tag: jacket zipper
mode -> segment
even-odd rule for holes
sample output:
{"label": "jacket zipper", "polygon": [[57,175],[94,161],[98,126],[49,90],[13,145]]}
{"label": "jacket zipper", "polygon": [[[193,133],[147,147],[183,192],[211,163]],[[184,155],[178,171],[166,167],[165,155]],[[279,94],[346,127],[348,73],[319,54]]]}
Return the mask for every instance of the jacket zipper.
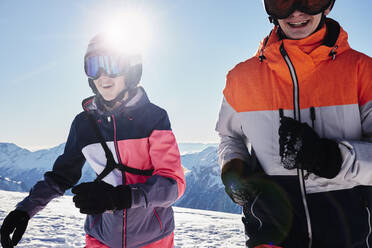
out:
{"label": "jacket zipper", "polygon": [[[118,148],[117,139],[117,134],[115,116],[113,115],[110,116],[108,118],[109,123],[111,118],[112,118],[114,130],[114,141],[115,151],[118,159],[118,163],[121,164],[123,164],[122,163],[120,155]],[[126,246],[126,233],[125,231],[126,227],[127,211],[125,208],[123,211],[123,231],[122,235],[123,239],[122,247],[125,248]],[[122,172],[122,184],[125,185],[126,183],[126,179],[125,172]]]}
{"label": "jacket zipper", "polygon": [[[280,52],[286,63],[289,69],[292,80],[293,86],[293,97],[294,115],[294,119],[301,122],[300,108],[299,99],[299,89],[298,80],[295,69],[284,47],[284,46],[283,42],[280,47]],[[308,231],[309,243],[309,248],[313,247],[312,246],[312,230],[310,217],[309,210],[306,197],[306,190],[305,186],[303,170],[301,169],[297,169],[299,180],[301,190],[302,200],[303,201],[306,218]]]}
{"label": "jacket zipper", "polygon": [[315,124],[316,116],[315,109],[314,107],[310,107],[310,116],[312,123],[312,128],[315,129]]}
{"label": "jacket zipper", "polygon": [[299,91],[298,80],[295,69],[284,47],[283,42],[280,47],[280,51],[289,69],[293,84],[293,97],[294,115],[294,119],[300,121],[301,121],[300,111],[299,102]]}

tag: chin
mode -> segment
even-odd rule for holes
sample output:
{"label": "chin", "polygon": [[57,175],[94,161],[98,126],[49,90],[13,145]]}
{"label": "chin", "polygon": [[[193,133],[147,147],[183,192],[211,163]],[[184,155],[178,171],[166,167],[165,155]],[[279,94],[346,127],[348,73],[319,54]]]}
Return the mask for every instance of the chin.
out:
{"label": "chin", "polygon": [[295,33],[287,37],[290,37],[292,39],[303,39],[309,36],[310,35],[312,34],[310,32],[306,32],[302,33],[303,32],[299,33]]}
{"label": "chin", "polygon": [[300,36],[292,36],[291,39],[298,40],[303,39],[307,37],[307,35],[302,35]]}
{"label": "chin", "polygon": [[102,98],[106,101],[110,101],[115,99],[115,97],[107,96],[102,96]]}

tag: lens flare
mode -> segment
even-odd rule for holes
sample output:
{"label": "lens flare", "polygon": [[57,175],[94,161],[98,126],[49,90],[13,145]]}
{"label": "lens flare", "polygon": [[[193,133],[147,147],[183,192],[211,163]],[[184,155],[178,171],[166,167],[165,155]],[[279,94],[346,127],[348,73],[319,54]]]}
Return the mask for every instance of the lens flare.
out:
{"label": "lens flare", "polygon": [[134,4],[125,4],[119,5],[109,4],[99,4],[92,10],[91,8],[87,21],[87,28],[92,33],[91,36],[101,33],[107,35],[107,41],[113,49],[125,52],[143,54],[147,48],[152,35],[151,32],[152,28],[150,27],[151,21],[149,20],[150,16],[148,11],[140,5],[132,3]]}
{"label": "lens flare", "polygon": [[142,53],[146,46],[149,39],[150,33],[146,19],[141,13],[135,12],[128,12],[112,18],[103,26],[107,27],[104,29],[108,36],[108,40],[111,42],[111,46],[116,50],[124,49],[127,51],[131,51],[135,53]]}

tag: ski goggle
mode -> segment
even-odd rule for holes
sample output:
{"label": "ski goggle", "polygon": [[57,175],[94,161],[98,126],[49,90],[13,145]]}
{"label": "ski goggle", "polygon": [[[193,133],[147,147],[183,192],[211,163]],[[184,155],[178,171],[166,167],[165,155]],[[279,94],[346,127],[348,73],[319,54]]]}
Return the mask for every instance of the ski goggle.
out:
{"label": "ski goggle", "polygon": [[123,75],[128,67],[123,58],[119,56],[109,55],[93,55],[95,56],[90,56],[85,58],[85,62],[84,66],[86,74],[88,78],[95,79],[99,78],[103,72],[110,77],[115,77]]}
{"label": "ski goggle", "polygon": [[274,18],[280,19],[284,19],[288,17],[296,10],[303,12],[310,15],[315,15],[320,13],[324,11],[329,7],[330,7],[334,0],[263,0],[265,7],[267,13]]}

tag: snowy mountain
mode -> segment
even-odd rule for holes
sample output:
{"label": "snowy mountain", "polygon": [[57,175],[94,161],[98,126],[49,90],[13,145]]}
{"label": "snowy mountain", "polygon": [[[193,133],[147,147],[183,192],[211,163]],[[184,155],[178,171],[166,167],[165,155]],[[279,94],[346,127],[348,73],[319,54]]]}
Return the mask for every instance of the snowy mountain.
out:
{"label": "snowy mountain", "polygon": [[242,211],[240,207],[232,202],[225,192],[220,176],[220,169],[218,164],[217,149],[216,147],[209,147],[198,153],[188,154],[182,156],[181,159],[182,164],[188,171],[186,174],[186,190],[183,196],[177,201],[175,205],[190,208],[236,213],[241,213]]}
{"label": "snowy mountain", "polygon": [[[244,247],[244,233],[240,215],[234,214],[174,207],[175,219],[175,248],[189,248],[198,247],[202,248],[213,247]],[[84,240],[85,236],[83,227],[85,215],[80,214],[78,209],[74,205],[70,196],[63,196],[52,201],[41,211],[30,220],[28,227],[21,242],[16,246],[22,248],[38,248],[42,247],[71,248],[84,247],[85,244]],[[28,194],[24,193],[5,191],[0,190],[0,226],[7,214],[13,209],[17,202],[24,198]]]}
{"label": "snowy mountain", "polygon": [[[197,143],[179,143],[180,150],[187,154],[181,156],[182,165],[187,169],[186,178],[187,185],[185,194],[176,204],[176,206],[208,210],[220,211],[234,213],[240,213],[241,209],[232,202],[225,193],[220,177],[220,170],[217,161],[217,149],[215,144],[207,148],[200,152],[190,153],[202,148],[207,144]],[[38,181],[42,179],[45,172],[51,169],[56,158],[63,153],[64,143],[58,146],[50,149],[46,149],[33,152],[19,147],[10,143],[0,143],[0,189],[14,191],[29,191],[32,186]],[[88,164],[83,167],[83,174],[80,182],[93,181],[95,174]]]}
{"label": "snowy mountain", "polygon": [[[22,190],[21,190],[17,184],[9,184],[6,188],[0,181],[0,189],[16,191],[27,191],[38,181],[42,179],[45,172],[51,169],[55,160],[63,151],[65,144],[62,144],[56,147],[49,149],[45,149],[33,152],[26,149],[21,148],[14,144],[10,143],[0,143],[0,175],[9,179],[9,181],[22,182]],[[92,180],[94,174],[93,170],[88,166],[84,166],[82,181]]]}
{"label": "snowy mountain", "polygon": [[179,150],[181,155],[192,153],[196,153],[201,151],[211,146],[216,147],[219,145],[216,143],[179,143],[178,146]]}

